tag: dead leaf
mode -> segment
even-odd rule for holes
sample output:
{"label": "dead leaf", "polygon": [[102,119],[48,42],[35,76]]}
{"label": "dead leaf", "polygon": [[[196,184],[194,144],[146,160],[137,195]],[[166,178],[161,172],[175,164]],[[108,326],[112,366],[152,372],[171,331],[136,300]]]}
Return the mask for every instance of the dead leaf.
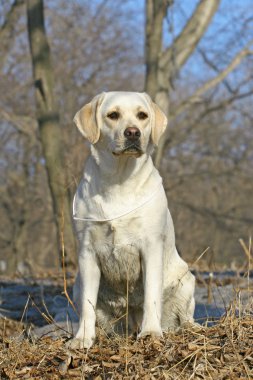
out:
{"label": "dead leaf", "polygon": [[110,357],[111,360],[118,361],[122,361],[123,357],[122,359],[122,356],[118,355],[114,355]]}
{"label": "dead leaf", "polygon": [[195,351],[199,349],[200,348],[202,347],[193,343],[188,343],[188,349],[191,351]]}
{"label": "dead leaf", "polygon": [[114,368],[119,366],[121,364],[119,363],[114,363],[102,361],[102,365],[107,368]]}

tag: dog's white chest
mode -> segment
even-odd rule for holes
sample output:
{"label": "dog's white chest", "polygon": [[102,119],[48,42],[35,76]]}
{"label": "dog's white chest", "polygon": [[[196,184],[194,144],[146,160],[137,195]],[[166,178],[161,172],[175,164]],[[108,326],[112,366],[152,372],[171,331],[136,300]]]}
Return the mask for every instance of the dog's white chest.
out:
{"label": "dog's white chest", "polygon": [[141,276],[141,263],[137,237],[130,234],[126,239],[125,226],[123,226],[123,230],[114,223],[108,223],[107,232],[104,228],[103,244],[96,244],[95,250],[98,262],[101,270],[101,274],[108,285],[120,292],[125,292],[127,283],[130,292],[133,291],[136,284]]}

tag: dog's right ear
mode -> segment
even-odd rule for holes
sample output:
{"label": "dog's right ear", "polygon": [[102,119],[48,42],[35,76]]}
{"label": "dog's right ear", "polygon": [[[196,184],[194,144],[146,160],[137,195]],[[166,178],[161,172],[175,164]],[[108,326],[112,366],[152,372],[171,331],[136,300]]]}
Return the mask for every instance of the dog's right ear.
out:
{"label": "dog's right ear", "polygon": [[97,118],[97,112],[99,107],[104,99],[105,93],[101,93],[93,98],[91,102],[82,107],[76,114],[73,120],[79,130],[82,134],[91,144],[95,144],[99,140],[100,134],[100,129],[98,125]]}

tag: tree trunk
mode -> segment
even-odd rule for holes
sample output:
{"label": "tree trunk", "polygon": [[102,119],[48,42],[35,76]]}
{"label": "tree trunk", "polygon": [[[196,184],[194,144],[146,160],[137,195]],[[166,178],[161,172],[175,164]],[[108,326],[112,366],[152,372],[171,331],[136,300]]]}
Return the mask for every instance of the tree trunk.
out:
{"label": "tree trunk", "polygon": [[49,187],[51,193],[56,226],[58,234],[57,238],[59,254],[61,252],[62,244],[61,236],[64,235],[65,250],[67,254],[67,262],[72,265],[75,261],[75,240],[72,227],[72,219],[70,213],[69,193],[67,188],[66,173],[66,167],[64,163],[64,148],[61,136],[62,134],[59,121],[59,114],[54,97],[53,91],[54,87],[53,78],[53,72],[50,60],[50,50],[45,31],[43,8],[43,0],[27,0],[27,9],[28,31],[33,70],[36,100],[37,119],[48,178]]}
{"label": "tree trunk", "polygon": [[[194,12],[181,32],[172,44],[172,45],[163,50],[163,21],[167,13],[168,7],[173,5],[173,1],[153,0],[146,0],[146,74],[145,89],[168,117],[169,121],[169,111],[171,83],[173,82],[174,77],[194,51],[199,41],[205,32],[220,3],[220,0],[199,0]],[[168,138],[168,129],[160,140],[159,145],[155,153],[154,158],[155,166],[160,167],[165,145]]]}
{"label": "tree trunk", "polygon": [[158,89],[158,84],[157,82],[158,74],[159,56],[162,50],[162,42],[163,24],[163,20],[166,14],[167,8],[166,2],[163,0],[146,0],[146,34],[145,49],[146,71],[145,90],[154,100]]}

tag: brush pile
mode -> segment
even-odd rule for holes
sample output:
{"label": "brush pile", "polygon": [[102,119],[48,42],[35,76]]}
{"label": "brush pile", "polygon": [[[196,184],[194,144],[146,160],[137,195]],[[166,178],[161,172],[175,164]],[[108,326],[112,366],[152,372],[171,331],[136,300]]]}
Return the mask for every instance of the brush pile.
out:
{"label": "brush pile", "polygon": [[[253,327],[252,300],[243,312],[238,304],[232,304],[225,316],[210,327],[202,326],[195,327],[189,326],[176,334],[166,333],[161,339],[148,337],[139,341],[132,337],[107,337],[103,334],[98,332],[96,343],[89,351],[66,350],[64,338],[54,339],[47,337],[43,337],[34,341],[27,333],[27,327],[13,321],[2,319],[0,325],[0,379],[97,379],[185,379],[225,379],[229,380],[238,379],[253,379]],[[14,331],[20,335],[15,338],[10,337]]]}

